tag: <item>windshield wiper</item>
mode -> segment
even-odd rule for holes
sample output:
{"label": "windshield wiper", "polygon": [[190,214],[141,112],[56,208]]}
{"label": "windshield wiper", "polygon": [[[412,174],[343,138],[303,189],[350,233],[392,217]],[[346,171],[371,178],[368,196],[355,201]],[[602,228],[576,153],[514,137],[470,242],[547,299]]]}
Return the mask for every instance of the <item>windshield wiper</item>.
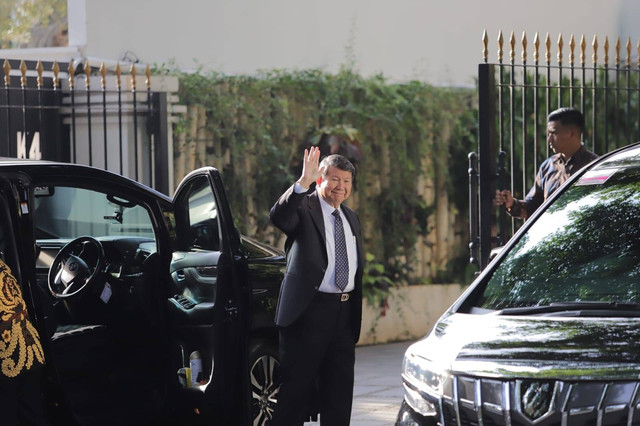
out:
{"label": "windshield wiper", "polygon": [[572,316],[593,316],[595,312],[599,316],[640,316],[640,304],[629,302],[606,302],[585,301],[581,302],[554,302],[547,305],[542,305],[526,307],[505,308],[495,313],[498,315],[530,315],[567,312]]}

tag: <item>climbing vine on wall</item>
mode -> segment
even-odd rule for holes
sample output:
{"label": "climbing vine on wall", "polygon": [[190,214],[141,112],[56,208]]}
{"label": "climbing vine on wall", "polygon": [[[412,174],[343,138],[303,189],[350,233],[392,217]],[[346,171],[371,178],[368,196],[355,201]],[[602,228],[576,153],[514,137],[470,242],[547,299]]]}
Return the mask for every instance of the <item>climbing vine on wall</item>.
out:
{"label": "climbing vine on wall", "polygon": [[[358,147],[356,187],[348,204],[357,209],[363,226],[367,252],[373,255],[394,282],[417,280],[411,273],[417,237],[429,234],[434,226],[430,220],[435,210],[436,194],[444,190],[449,198],[449,208],[461,233],[467,229],[467,153],[475,149],[475,130],[476,124],[475,89],[434,87],[422,82],[394,83],[379,75],[367,78],[345,69],[334,75],[320,70],[286,71],[275,70],[254,76],[229,76],[217,73],[164,71],[178,75],[180,82],[180,103],[201,112],[186,115],[175,128],[176,162],[191,161],[183,170],[207,164],[221,168],[238,227],[242,232],[273,243],[281,242],[281,235],[269,222],[268,211],[280,194],[297,179],[301,170],[300,161],[304,147],[322,142],[321,135],[329,129],[341,129],[341,140],[349,139]],[[459,259],[450,259],[448,266],[437,271],[441,280],[454,280]],[[454,256],[467,258],[467,239],[463,238],[464,246],[453,249]],[[332,147],[322,147],[324,153]]]}

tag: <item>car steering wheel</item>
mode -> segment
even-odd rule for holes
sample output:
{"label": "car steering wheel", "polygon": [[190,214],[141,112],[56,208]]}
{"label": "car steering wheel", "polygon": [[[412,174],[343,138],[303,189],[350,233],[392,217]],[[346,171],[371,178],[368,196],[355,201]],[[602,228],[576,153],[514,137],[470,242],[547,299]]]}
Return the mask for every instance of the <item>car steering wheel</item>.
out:
{"label": "car steering wheel", "polygon": [[64,299],[77,296],[89,288],[96,282],[100,272],[104,269],[105,259],[104,249],[101,243],[93,237],[85,236],[72,240],[61,249],[56,256],[49,270],[48,279],[48,286],[49,290],[54,297],[58,299]]}

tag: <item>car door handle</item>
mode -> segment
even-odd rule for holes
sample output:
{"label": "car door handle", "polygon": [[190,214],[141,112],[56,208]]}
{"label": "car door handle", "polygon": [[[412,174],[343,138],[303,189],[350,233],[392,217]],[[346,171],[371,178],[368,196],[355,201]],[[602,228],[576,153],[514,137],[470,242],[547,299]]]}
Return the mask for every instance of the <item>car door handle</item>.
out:
{"label": "car door handle", "polygon": [[176,276],[179,281],[181,281],[185,279],[185,275],[184,270],[180,269],[181,270],[176,271]]}
{"label": "car door handle", "polygon": [[204,266],[202,267],[198,267],[197,266],[196,271],[200,276],[205,277],[216,277],[217,275],[217,267],[215,266]]}

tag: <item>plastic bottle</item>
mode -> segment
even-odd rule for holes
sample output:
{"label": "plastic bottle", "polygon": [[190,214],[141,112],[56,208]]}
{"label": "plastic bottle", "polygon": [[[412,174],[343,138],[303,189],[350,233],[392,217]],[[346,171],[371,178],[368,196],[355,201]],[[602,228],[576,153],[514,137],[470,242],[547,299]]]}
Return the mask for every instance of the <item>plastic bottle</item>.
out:
{"label": "plastic bottle", "polygon": [[203,380],[203,376],[202,359],[199,351],[196,350],[191,353],[189,358],[190,362],[191,381],[190,386],[192,387],[199,386],[201,381]]}

